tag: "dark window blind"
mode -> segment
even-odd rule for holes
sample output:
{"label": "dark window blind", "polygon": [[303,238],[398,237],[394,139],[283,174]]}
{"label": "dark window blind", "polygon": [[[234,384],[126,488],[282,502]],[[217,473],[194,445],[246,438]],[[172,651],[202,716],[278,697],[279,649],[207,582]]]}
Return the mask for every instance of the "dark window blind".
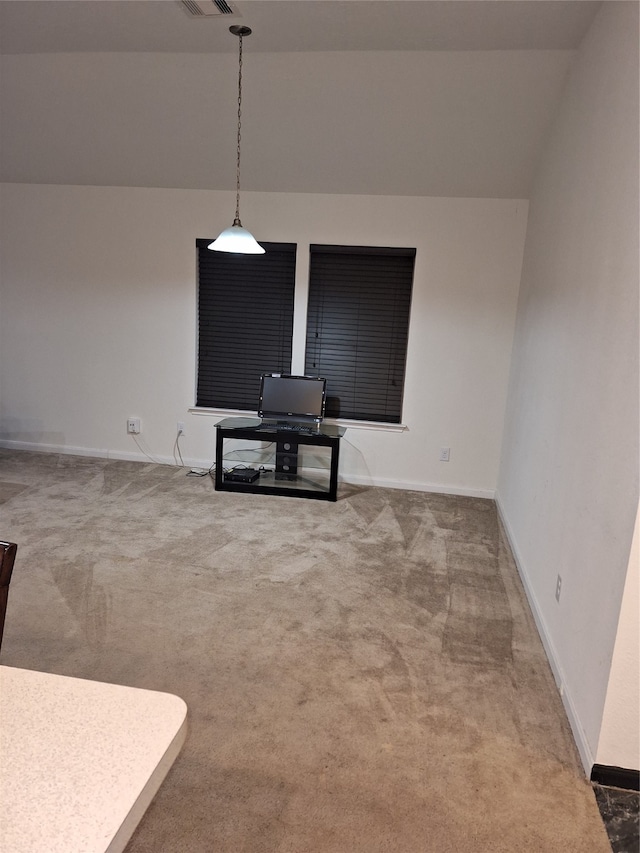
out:
{"label": "dark window blind", "polygon": [[415,257],[415,249],[311,245],[305,372],[327,378],[326,416],[394,423],[401,423],[407,343]]}
{"label": "dark window blind", "polygon": [[290,372],[291,362],[295,274],[296,244],[261,243],[267,253],[263,255],[238,255],[207,250],[210,239],[200,239],[196,241],[198,266],[198,347],[197,406],[257,411],[261,373]]}

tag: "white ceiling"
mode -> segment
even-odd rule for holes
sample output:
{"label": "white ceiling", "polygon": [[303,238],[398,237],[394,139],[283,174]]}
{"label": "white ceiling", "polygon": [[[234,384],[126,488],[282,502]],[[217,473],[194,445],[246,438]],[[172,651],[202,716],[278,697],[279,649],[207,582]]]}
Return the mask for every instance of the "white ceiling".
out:
{"label": "white ceiling", "polygon": [[242,17],[190,18],[176,0],[0,0],[0,180],[11,182],[215,189],[232,190],[235,184],[235,128],[238,40],[227,32],[230,22],[251,25],[254,34],[245,41],[242,184],[244,191],[527,198],[535,167],[574,55],[601,4],[574,0],[427,0],[292,0],[230,0]]}
{"label": "white ceiling", "polygon": [[189,17],[178,0],[0,0],[0,52],[9,53],[106,51],[215,52],[236,51],[235,40],[228,33],[228,25],[239,22],[253,28],[253,36],[246,49],[264,52],[358,50],[470,50],[571,49],[578,46],[601,3],[576,0],[396,0],[230,0],[239,15],[198,18]]}

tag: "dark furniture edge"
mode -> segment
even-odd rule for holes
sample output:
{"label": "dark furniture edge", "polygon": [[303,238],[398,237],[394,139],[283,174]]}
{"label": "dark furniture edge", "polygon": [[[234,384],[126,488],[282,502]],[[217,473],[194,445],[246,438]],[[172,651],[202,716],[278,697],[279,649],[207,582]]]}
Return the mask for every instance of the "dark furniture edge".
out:
{"label": "dark furniture edge", "polygon": [[17,550],[17,544],[6,541],[0,541],[0,548],[2,552],[0,556],[0,586],[9,586],[11,578]]}
{"label": "dark furniture edge", "polygon": [[590,780],[595,783],[607,786],[638,791],[640,788],[640,771],[606,765],[594,764],[591,773]]}

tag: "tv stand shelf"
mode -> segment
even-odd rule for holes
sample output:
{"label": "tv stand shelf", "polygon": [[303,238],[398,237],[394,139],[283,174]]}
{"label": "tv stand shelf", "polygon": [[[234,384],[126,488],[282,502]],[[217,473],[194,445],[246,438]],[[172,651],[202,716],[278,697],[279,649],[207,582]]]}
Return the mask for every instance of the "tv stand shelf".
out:
{"label": "tv stand shelf", "polygon": [[[339,442],[345,432],[344,428],[329,424],[311,425],[309,432],[283,429],[276,423],[266,425],[257,418],[225,418],[216,425],[215,489],[222,491],[257,493],[335,501],[337,497]],[[261,472],[260,478],[251,483],[226,480],[224,476],[225,440],[239,440],[262,443],[275,443],[275,471]],[[300,446],[329,448],[328,466],[317,472],[299,469]]]}

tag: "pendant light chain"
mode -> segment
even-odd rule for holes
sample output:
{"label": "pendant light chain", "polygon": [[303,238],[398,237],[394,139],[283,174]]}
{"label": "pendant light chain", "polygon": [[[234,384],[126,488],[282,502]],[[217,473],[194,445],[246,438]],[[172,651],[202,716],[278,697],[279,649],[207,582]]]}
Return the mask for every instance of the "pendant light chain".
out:
{"label": "pendant light chain", "polygon": [[241,113],[242,91],[242,54],[243,36],[241,32],[239,35],[239,63],[238,86],[238,117],[237,140],[237,158],[236,181],[236,210],[234,224],[241,225],[239,214],[240,184],[240,170],[241,148]]}
{"label": "pendant light chain", "polygon": [[230,33],[239,38],[238,67],[237,152],[236,167],[236,205],[235,218],[232,225],[220,233],[218,237],[206,247],[211,250],[242,255],[265,254],[265,249],[259,244],[248,230],[242,227],[239,210],[240,202],[241,135],[242,97],[242,67],[243,37],[251,34],[251,29],[246,26],[232,25],[229,29]]}

